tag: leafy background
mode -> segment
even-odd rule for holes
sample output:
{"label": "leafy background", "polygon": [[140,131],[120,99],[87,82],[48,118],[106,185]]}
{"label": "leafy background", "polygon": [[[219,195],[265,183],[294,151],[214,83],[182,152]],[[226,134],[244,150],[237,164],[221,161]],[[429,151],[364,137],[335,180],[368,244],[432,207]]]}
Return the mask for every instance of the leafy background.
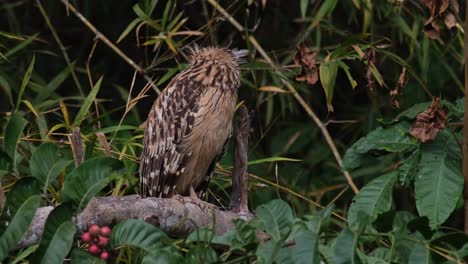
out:
{"label": "leafy background", "polygon": [[[155,227],[131,220],[113,228],[113,261],[126,263],[163,261],[222,262],[297,263],[325,261],[329,263],[391,263],[460,262],[468,254],[467,239],[462,233],[462,187],[460,142],[463,113],[463,32],[443,29],[441,39],[433,40],[424,35],[423,26],[430,14],[423,1],[368,0],[278,1],[220,1],[219,5],[244,27],[242,33],[228,21],[212,1],[121,1],[117,4],[105,1],[69,1],[89,22],[87,27],[60,1],[31,1],[13,0],[0,2],[0,141],[0,172],[3,191],[7,196],[1,219],[0,258],[15,262],[46,259],[59,263],[65,258],[89,260],[91,256],[82,250],[71,216],[79,212],[94,195],[125,195],[138,193],[137,170],[143,132],[141,126],[157,93],[143,76],[151,77],[161,90],[174,75],[187,65],[187,47],[195,43],[201,46],[217,45],[249,49],[249,60],[242,67],[242,83],[238,98],[254,112],[249,150],[249,206],[256,209],[257,220],[251,223],[236,222],[236,229],[223,236],[216,236],[209,230],[201,230],[182,240],[172,240]],[[431,99],[426,91],[442,98],[441,105],[448,114],[448,125],[433,142],[421,143],[408,133],[417,114],[429,107]],[[30,223],[35,208],[45,205],[57,206],[47,223],[44,237],[40,245],[15,251],[15,246]],[[229,203],[233,146],[219,165],[207,199],[224,209]],[[316,53],[321,81],[312,85],[294,80],[301,67],[294,64],[294,55],[302,42]],[[285,83],[285,79],[291,84],[326,127],[343,158],[343,169],[339,166],[322,133]],[[69,133],[80,126],[87,160],[78,168],[74,166]],[[407,68],[408,83],[399,97],[400,109],[391,108],[389,92],[396,84],[403,66]],[[93,26],[125,55],[119,54],[90,31],[89,25]],[[98,136],[101,131],[109,141],[114,158],[108,158]],[[356,196],[342,175],[346,168],[361,192]],[[272,239],[260,243],[255,237],[255,230],[265,230]],[[253,37],[277,66],[271,65],[251,42]],[[364,57],[371,49],[375,51],[374,66],[368,78],[369,61]],[[145,74],[139,74],[124,60],[124,56],[132,59]],[[374,81],[373,88],[369,87],[369,79]],[[330,113],[327,101],[334,107]]]}

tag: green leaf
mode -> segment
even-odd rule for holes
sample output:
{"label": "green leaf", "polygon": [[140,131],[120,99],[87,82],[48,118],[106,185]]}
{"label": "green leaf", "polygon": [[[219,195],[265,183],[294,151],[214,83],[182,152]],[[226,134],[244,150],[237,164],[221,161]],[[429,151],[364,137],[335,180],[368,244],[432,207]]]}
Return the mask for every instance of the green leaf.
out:
{"label": "green leaf", "polygon": [[17,112],[19,108],[20,102],[21,104],[23,94],[26,87],[29,82],[30,77],[31,77],[35,62],[35,55],[34,55],[30,64],[23,78],[23,79],[18,96],[15,112]]}
{"label": "green leaf", "polygon": [[276,199],[264,205],[257,207],[256,214],[256,222],[258,227],[269,234],[274,240],[278,241],[289,233],[292,227],[293,221],[293,215],[292,210],[286,202],[282,200]]}
{"label": "green leaf", "polygon": [[30,160],[30,169],[32,176],[38,180],[43,185],[44,193],[50,184],[53,183],[60,173],[62,171],[73,161],[67,160],[62,159],[58,147],[54,144],[50,143],[46,143],[39,146],[33,153]]}
{"label": "green leaf", "polygon": [[392,172],[379,177],[373,180],[360,190],[359,194],[356,195],[350,207],[348,214],[348,219],[350,230],[357,231],[360,223],[358,215],[361,211],[370,217],[369,221],[371,222],[375,220],[378,216],[380,214],[387,211],[391,208],[392,198],[392,190],[397,178],[397,172]]}
{"label": "green leaf", "polygon": [[308,6],[310,1],[308,0],[302,0],[300,1],[300,5],[301,17],[304,18],[305,18],[307,11]]}
{"label": "green leaf", "polygon": [[331,112],[333,111],[332,102],[333,93],[337,75],[338,68],[338,64],[335,62],[325,62],[320,65],[320,66],[319,70],[320,80],[324,90],[326,97],[328,111]]}
{"label": "green leaf", "polygon": [[78,211],[81,211],[96,194],[107,185],[113,173],[114,173],[123,168],[123,165],[121,161],[107,157],[96,157],[86,161],[67,175],[66,176],[62,191],[62,202],[72,202],[78,206]]}
{"label": "green leaf", "polygon": [[159,229],[141,220],[132,219],[123,221],[118,224],[113,228],[111,237],[110,242],[111,247],[125,246],[130,246],[139,248],[144,250],[149,253],[153,253],[158,251],[163,245],[163,240],[167,239],[166,234]]}
{"label": "green leaf", "polygon": [[409,108],[403,111],[397,115],[393,121],[398,121],[403,117],[405,117],[412,120],[420,113],[427,109],[431,103],[432,102],[423,102],[425,103],[420,103],[416,104]]}
{"label": "green leaf", "polygon": [[79,125],[85,118],[92,104],[95,99],[97,94],[99,91],[103,78],[102,76],[101,76],[88,95],[82,105],[76,117],[74,122],[74,126],[79,126]]}
{"label": "green leaf", "polygon": [[282,241],[270,240],[259,244],[255,253],[258,259],[258,262],[262,264],[263,263],[273,263],[282,246]]}
{"label": "green leaf", "polygon": [[74,248],[72,251],[71,256],[71,263],[74,264],[106,264],[106,262],[97,257],[90,254],[82,249],[78,248]]}
{"label": "green leaf", "polygon": [[307,230],[300,234],[295,238],[295,245],[292,250],[292,258],[295,263],[314,263],[312,264],[320,263],[320,257],[318,247],[319,249],[319,244],[316,233]]}
{"label": "green leaf", "polygon": [[418,243],[419,242],[414,242],[409,256],[408,263],[418,263],[423,264],[427,263],[428,264],[432,263],[431,258],[431,253],[428,245],[424,242]]}
{"label": "green leaf", "polygon": [[346,152],[343,158],[343,167],[347,169],[353,169],[359,167],[363,161],[365,154],[372,150],[381,150],[389,152],[404,152],[419,145],[418,141],[408,134],[410,124],[406,122],[401,122],[386,128],[379,127],[369,133],[364,137],[355,142]]}
{"label": "green leaf", "polygon": [[[71,72],[71,71],[70,67],[65,67],[62,71],[49,82],[46,86],[41,89],[34,100],[34,103],[37,104],[42,102],[46,99],[67,79]],[[72,63],[71,67],[75,67],[74,66],[75,63]]]}
{"label": "green leaf", "polygon": [[[144,264],[162,263],[167,264],[173,264],[186,263],[184,257],[180,254],[177,252],[173,252],[166,249],[159,249],[155,252],[145,256],[142,261],[141,263]],[[205,262],[199,262],[202,263],[207,263]]]}
{"label": "green leaf", "polygon": [[125,125],[121,125],[119,126],[112,126],[100,129],[94,132],[94,133],[98,133],[100,132],[106,134],[106,133],[110,133],[123,130],[134,130],[139,128],[135,126]]}
{"label": "green leaf", "polygon": [[17,147],[19,140],[26,125],[28,123],[27,120],[22,117],[17,113],[13,113],[9,121],[5,131],[4,150],[8,155],[13,163],[13,167],[16,171],[17,150]]}
{"label": "green leaf", "polygon": [[28,229],[37,209],[40,205],[41,197],[38,195],[34,195],[27,198],[24,202],[18,209],[12,220],[9,223],[5,231],[0,238],[0,261],[3,261],[7,256],[9,251],[15,248],[18,241],[21,239]]}
{"label": "green leaf", "polygon": [[346,227],[339,235],[335,241],[334,250],[334,264],[340,264],[357,263],[355,235]]}
{"label": "green leaf", "polygon": [[400,185],[405,186],[403,187],[408,187],[410,184],[414,179],[418,166],[420,159],[420,154],[419,149],[416,149],[406,160],[402,161],[402,165],[398,168],[398,176]]}
{"label": "green leaf", "polygon": [[349,71],[349,66],[347,65],[342,61],[338,61],[339,66],[343,69],[350,83],[352,89],[355,90],[357,83],[352,76],[350,70]]}
{"label": "green leaf", "polygon": [[250,161],[249,160],[248,165],[251,165],[265,163],[275,162],[282,161],[299,162],[303,160],[297,159],[288,158],[282,157],[270,157],[268,158],[261,159]]}
{"label": "green leaf", "polygon": [[10,263],[10,264],[25,263],[26,259],[38,248],[38,245],[33,245],[24,249],[19,253],[15,256],[15,257]]}
{"label": "green leaf", "polygon": [[218,257],[215,250],[207,245],[200,244],[192,247],[190,249],[188,253],[185,258],[186,259],[188,263],[219,263],[218,261]]}
{"label": "green leaf", "polygon": [[135,18],[133,21],[128,24],[126,28],[119,37],[116,43],[120,43],[130,32],[138,23],[142,21],[140,18]]}
{"label": "green leaf", "polygon": [[312,28],[315,28],[320,22],[324,17],[332,13],[332,12],[336,6],[337,2],[337,0],[325,0],[320,7],[317,13],[316,13],[312,22]]}
{"label": "green leaf", "polygon": [[172,76],[178,72],[179,72],[179,68],[175,67],[176,68],[173,68],[168,71],[157,81],[156,86],[160,86],[161,85],[172,77]]}
{"label": "green leaf", "polygon": [[461,154],[460,149],[452,135],[445,131],[438,135],[435,141],[427,143],[421,145],[421,159],[419,163],[419,169],[416,174],[415,181],[416,206],[421,216],[427,216],[431,227],[435,228],[444,222],[454,210],[463,188],[463,179],[461,171]]}
{"label": "green leaf", "polygon": [[40,245],[34,256],[34,258],[36,263],[63,263],[65,258],[68,254],[73,244],[73,240],[77,229],[75,225],[71,220],[74,212],[69,204],[64,203],[60,205],[51,212],[47,218],[44,229]]}
{"label": "green leaf", "polygon": [[14,215],[29,197],[41,194],[41,187],[39,183],[34,179],[30,177],[24,177],[17,181],[9,192],[6,198],[6,206],[4,210],[4,214],[7,207],[9,214]]}

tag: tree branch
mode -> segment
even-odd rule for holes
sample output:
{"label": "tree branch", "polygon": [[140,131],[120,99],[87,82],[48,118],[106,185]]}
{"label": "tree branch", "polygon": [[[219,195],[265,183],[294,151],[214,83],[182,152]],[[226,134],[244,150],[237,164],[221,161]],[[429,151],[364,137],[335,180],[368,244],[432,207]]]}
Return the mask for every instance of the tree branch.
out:
{"label": "tree branch", "polygon": [[[212,228],[217,234],[221,234],[225,233],[233,228],[232,220],[240,218],[249,221],[255,216],[251,213],[245,212],[236,213],[231,211],[222,211],[216,208],[212,209],[207,208],[202,209],[197,205],[189,203],[182,203],[175,199],[159,198],[141,198],[137,195],[119,197],[115,196],[93,198],[84,210],[74,220],[77,225],[79,231],[85,231],[90,225],[95,224],[102,226],[111,226],[121,221],[129,219],[140,219],[158,227],[169,235],[175,237],[184,237],[199,228],[207,227]],[[17,245],[18,249],[39,243],[42,235],[46,219],[53,209],[52,205],[38,209],[32,222],[29,229]]]}

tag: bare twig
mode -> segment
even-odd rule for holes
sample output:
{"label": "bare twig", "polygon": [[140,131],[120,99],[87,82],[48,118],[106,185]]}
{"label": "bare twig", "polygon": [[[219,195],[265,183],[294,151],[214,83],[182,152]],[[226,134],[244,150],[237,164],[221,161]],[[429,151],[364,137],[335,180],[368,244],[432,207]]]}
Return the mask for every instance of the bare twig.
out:
{"label": "bare twig", "polygon": [[230,207],[233,212],[248,212],[248,203],[247,205],[248,197],[247,183],[248,177],[247,171],[248,143],[248,138],[250,130],[250,117],[246,106],[242,105],[239,109],[236,124],[234,166],[232,176],[232,191]]}
{"label": "bare twig", "polygon": [[[282,80],[283,84],[287,87],[312,120],[314,121],[321,131],[327,143],[332,151],[339,166],[342,168],[343,163],[342,158],[335,145],[326,127],[317,116],[312,109],[305,101],[290,82],[286,80]],[[208,0],[208,2],[230,22],[235,28],[241,32],[244,32],[244,28],[222,7],[214,0]],[[272,67],[275,71],[279,71],[279,68],[268,55],[265,51],[253,36],[249,34],[248,39],[250,42],[260,54]],[[342,170],[348,184],[355,193],[359,193],[359,190],[352,179],[351,174],[346,170]]]}
{"label": "bare twig", "polygon": [[[210,210],[206,208],[202,209],[197,205],[189,203],[184,204],[174,199],[155,198],[153,197],[143,199],[136,195],[118,197],[114,196],[93,198],[84,210],[75,219],[79,230],[83,231],[93,224],[97,224],[101,226],[107,225],[111,226],[121,221],[129,219],[140,219],[157,226],[169,235],[177,237],[184,237],[198,228],[208,227],[213,229],[216,233],[221,234],[225,233],[233,228],[232,220],[239,218],[249,221],[254,218],[252,213],[235,213],[231,211],[221,211],[217,209]],[[39,242],[42,236],[44,225],[47,217],[53,209],[52,205],[38,209],[32,222],[29,229],[17,245],[19,249]]]}
{"label": "bare twig", "polygon": [[78,127],[74,128],[72,133],[69,137],[69,141],[71,142],[71,146],[74,159],[75,163],[75,166],[78,167],[85,159],[85,154],[83,149],[83,145],[81,137],[80,129],[81,128]]}
{"label": "bare twig", "polygon": [[97,132],[96,135],[101,145],[104,149],[107,156],[109,157],[113,157],[113,155],[111,151],[111,147],[106,138],[105,134],[101,132]]}
{"label": "bare twig", "polygon": [[63,4],[67,7],[67,9],[71,10],[74,15],[87,27],[96,35],[96,37],[109,47],[126,62],[132,67],[147,80],[158,95],[161,93],[160,91],[153,81],[140,66],[139,66],[116,46],[104,35],[93,26],[80,12],[76,10],[74,6],[66,0],[61,0]]}
{"label": "bare twig", "polygon": [[52,24],[43,7],[40,1],[41,0],[36,0],[39,10],[44,19],[52,34],[54,38],[59,46],[65,60],[70,70],[70,72],[75,83],[81,96],[84,96],[84,93],[77,76],[75,71],[74,66],[71,62],[67,52],[56,31]]}

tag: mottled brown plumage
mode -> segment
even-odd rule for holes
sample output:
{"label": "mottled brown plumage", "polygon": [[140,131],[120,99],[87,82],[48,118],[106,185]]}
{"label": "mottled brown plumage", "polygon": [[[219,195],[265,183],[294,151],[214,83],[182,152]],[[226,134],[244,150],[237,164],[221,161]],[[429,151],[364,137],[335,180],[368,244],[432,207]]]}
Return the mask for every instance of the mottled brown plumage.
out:
{"label": "mottled brown plumage", "polygon": [[187,195],[206,187],[217,161],[222,157],[232,130],[231,124],[237,99],[237,91],[240,85],[239,65],[241,58],[245,56],[247,52],[214,47],[207,48],[196,48],[192,50],[191,60],[187,68],[172,79],[161,95],[155,101],[149,114],[144,135],[144,147],[140,162],[140,184],[142,196],[165,197],[170,197],[176,194]]}

